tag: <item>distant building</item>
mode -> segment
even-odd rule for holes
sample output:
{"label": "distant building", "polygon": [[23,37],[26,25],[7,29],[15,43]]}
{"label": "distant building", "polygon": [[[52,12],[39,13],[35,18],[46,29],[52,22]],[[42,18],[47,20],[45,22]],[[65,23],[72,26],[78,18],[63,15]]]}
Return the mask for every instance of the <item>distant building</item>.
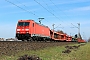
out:
{"label": "distant building", "polygon": [[5,39],[4,38],[0,38],[0,41],[5,41]]}

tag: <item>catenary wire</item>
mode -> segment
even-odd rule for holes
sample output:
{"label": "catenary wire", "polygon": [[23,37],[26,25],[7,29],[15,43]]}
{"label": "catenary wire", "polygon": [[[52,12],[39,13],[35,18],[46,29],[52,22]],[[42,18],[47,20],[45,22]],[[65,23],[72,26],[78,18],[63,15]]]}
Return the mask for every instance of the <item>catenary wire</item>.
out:
{"label": "catenary wire", "polygon": [[[14,0],[17,2],[21,4],[25,7],[27,8],[27,7],[24,3],[23,5],[20,1]],[[48,20],[44,19],[46,21],[49,23],[50,23]],[[34,11],[35,13],[37,12],[35,11]],[[42,14],[41,16],[43,16]],[[39,15],[40,15],[40,14],[39,13]]]}
{"label": "catenary wire", "polygon": [[15,6],[29,13],[35,15],[33,16],[39,17],[37,15],[21,7],[12,2],[8,0],[4,0],[9,3],[10,3]]}
{"label": "catenary wire", "polygon": [[[44,9],[54,16],[56,18],[61,21],[60,18],[59,18],[53,13],[46,8],[40,3],[38,1],[34,0],[34,1],[44,8]],[[63,22],[63,21],[62,20],[62,22]]]}

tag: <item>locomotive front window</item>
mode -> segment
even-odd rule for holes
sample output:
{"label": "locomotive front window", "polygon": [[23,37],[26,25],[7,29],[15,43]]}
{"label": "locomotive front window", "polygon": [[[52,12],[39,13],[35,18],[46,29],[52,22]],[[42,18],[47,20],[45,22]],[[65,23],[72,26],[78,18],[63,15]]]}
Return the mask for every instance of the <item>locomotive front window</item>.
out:
{"label": "locomotive front window", "polygon": [[20,22],[19,21],[18,26],[29,26],[30,22]]}
{"label": "locomotive front window", "polygon": [[29,22],[25,22],[24,25],[25,26],[29,26]]}

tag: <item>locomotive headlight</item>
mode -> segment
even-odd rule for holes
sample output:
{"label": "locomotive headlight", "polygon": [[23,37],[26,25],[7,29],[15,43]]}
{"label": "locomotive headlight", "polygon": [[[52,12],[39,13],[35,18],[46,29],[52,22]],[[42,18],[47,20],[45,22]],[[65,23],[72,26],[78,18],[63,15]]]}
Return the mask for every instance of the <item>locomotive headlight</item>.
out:
{"label": "locomotive headlight", "polygon": [[21,32],[16,32],[19,33]]}
{"label": "locomotive headlight", "polygon": [[25,31],[29,31],[29,29],[25,29]]}
{"label": "locomotive headlight", "polygon": [[17,29],[17,31],[20,31],[20,29]]}
{"label": "locomotive headlight", "polygon": [[30,32],[25,32],[28,33]]}

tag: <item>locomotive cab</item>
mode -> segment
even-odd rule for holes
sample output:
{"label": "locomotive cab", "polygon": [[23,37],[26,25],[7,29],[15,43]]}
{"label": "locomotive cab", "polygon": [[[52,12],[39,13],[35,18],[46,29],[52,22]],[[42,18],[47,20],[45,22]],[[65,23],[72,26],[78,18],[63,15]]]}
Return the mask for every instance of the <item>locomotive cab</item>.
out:
{"label": "locomotive cab", "polygon": [[32,20],[19,20],[17,25],[16,32],[16,37],[18,40],[29,39],[27,38],[31,37],[30,30],[31,32],[30,28]]}

